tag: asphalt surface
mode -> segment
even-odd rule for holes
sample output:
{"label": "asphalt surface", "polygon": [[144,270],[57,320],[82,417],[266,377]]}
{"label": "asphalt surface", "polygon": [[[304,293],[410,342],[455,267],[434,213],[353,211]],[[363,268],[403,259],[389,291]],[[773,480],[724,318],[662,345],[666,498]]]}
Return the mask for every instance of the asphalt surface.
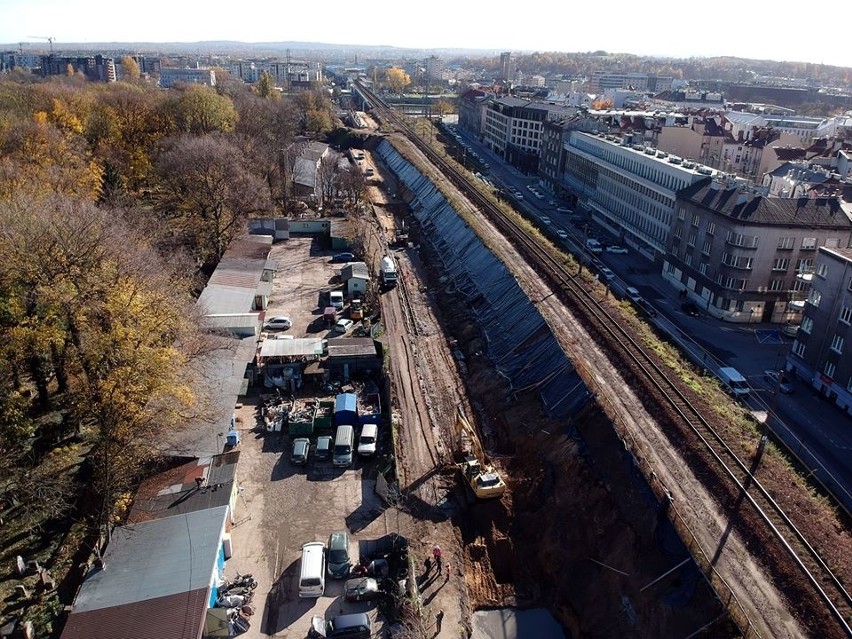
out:
{"label": "asphalt surface", "polygon": [[[764,370],[784,368],[793,340],[783,335],[776,324],[737,324],[724,322],[703,313],[694,318],[680,309],[683,301],[676,289],[663,279],[660,265],[656,265],[633,249],[627,254],[602,253],[594,256],[583,249],[585,238],[594,234],[607,238],[580,210],[572,213],[557,212],[555,208],[571,206],[557,200],[539,184],[536,177],[524,175],[506,164],[470,135],[462,134],[465,141],[490,167],[486,173],[497,187],[516,187],[524,197],[521,201],[508,194],[503,197],[532,218],[539,220],[539,227],[557,243],[576,253],[582,251],[587,263],[597,261],[616,273],[609,286],[614,294],[624,298],[624,288],[634,286],[657,313],[650,321],[670,335],[695,363],[715,374],[720,366],[734,366],[745,376],[753,390],[746,403],[758,419],[765,419],[772,431],[818,482],[831,492],[849,512],[852,508],[852,419],[832,403],[825,400],[805,381],[793,380],[794,391],[788,394],[777,393],[773,383],[765,378]],[[539,200],[527,189],[527,185],[535,185],[544,198]],[[565,240],[556,234],[557,229],[564,229],[568,236]],[[481,163],[468,168],[481,170]],[[616,244],[616,238],[609,238],[610,244]]]}

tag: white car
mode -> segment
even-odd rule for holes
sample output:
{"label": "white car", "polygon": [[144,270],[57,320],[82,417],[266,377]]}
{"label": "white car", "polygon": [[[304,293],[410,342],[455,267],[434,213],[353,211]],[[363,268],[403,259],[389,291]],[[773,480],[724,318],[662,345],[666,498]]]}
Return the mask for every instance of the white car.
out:
{"label": "white car", "polygon": [[617,254],[626,254],[629,252],[627,248],[616,245],[612,245],[614,246],[609,246],[605,249],[608,253]]}
{"label": "white car", "polygon": [[271,318],[265,322],[264,327],[269,330],[284,330],[292,328],[292,322],[290,318],[285,316],[276,316]]}
{"label": "white car", "polygon": [[346,334],[352,327],[355,323],[350,319],[341,319],[334,325],[334,331],[342,334]]}
{"label": "white car", "polygon": [[551,224],[551,220],[550,218],[546,216],[543,216],[540,218],[542,223],[546,225],[550,225]]}
{"label": "white car", "polygon": [[556,233],[559,237],[563,239],[567,239],[567,232],[563,229],[557,229]]}
{"label": "white car", "polygon": [[627,297],[634,302],[638,303],[642,299],[641,295],[638,290],[634,287],[627,287],[625,290]]}
{"label": "white car", "polygon": [[613,280],[615,276],[613,272],[607,267],[600,268],[600,272],[604,279],[609,282]]}
{"label": "white car", "polygon": [[574,212],[569,208],[561,206],[556,208],[556,212],[564,214],[570,214]]}

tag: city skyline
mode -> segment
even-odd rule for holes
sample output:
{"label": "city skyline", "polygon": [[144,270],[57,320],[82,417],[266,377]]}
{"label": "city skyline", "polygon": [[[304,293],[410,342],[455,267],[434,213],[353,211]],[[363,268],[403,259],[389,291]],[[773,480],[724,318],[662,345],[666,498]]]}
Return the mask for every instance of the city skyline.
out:
{"label": "city skyline", "polygon": [[540,3],[509,11],[493,5],[485,12],[479,6],[456,5],[450,10],[414,5],[404,8],[389,0],[377,0],[361,5],[327,0],[320,11],[310,3],[287,4],[265,0],[259,0],[235,12],[232,4],[191,0],[178,3],[150,0],[132,14],[81,10],[81,5],[63,0],[0,0],[0,42],[10,45],[29,44],[31,49],[46,48],[48,36],[60,50],[63,43],[190,43],[208,41],[321,43],[336,46],[381,46],[416,49],[466,49],[488,51],[536,52],[564,52],[603,51],[654,57],[677,58],[729,56],[753,59],[802,62],[852,67],[852,51],[840,37],[807,38],[801,24],[778,11],[768,12],[759,5],[738,6],[725,13],[715,9],[706,11],[707,18],[688,16],[682,2],[661,0],[653,5],[653,11],[640,11],[635,4],[619,0],[599,6],[569,6],[557,12]]}

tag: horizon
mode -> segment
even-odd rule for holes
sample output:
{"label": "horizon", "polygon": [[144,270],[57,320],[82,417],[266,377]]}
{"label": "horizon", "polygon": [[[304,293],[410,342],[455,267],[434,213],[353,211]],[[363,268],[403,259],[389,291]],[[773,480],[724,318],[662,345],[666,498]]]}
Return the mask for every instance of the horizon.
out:
{"label": "horizon", "polygon": [[[654,17],[641,22],[625,19],[641,17],[634,4],[621,0],[606,5],[606,11],[587,6],[572,7],[560,15],[544,4],[532,5],[522,17],[497,10],[487,13],[474,6],[453,6],[451,11],[434,7],[413,12],[411,24],[398,17],[405,8],[390,0],[374,0],[365,11],[350,11],[351,5],[340,0],[327,0],[318,16],[314,8],[301,3],[286,7],[271,0],[256,0],[249,11],[234,13],[224,3],[189,0],[179,3],[151,0],[128,20],[116,20],[106,13],[81,11],[79,5],[61,0],[4,0],[0,10],[0,42],[48,50],[50,37],[56,50],[64,45],[131,44],[191,45],[213,42],[231,42],[249,45],[283,43],[321,44],[333,48],[372,47],[417,50],[458,50],[524,53],[577,53],[599,51],[643,57],[678,59],[729,57],[852,68],[852,51],[841,38],[825,38],[805,50],[798,44],[805,40],[801,26],[775,11],[770,15],[758,6],[738,6],[729,19],[707,27],[700,15],[694,22],[682,16],[683,4],[672,0],[659,0],[654,9]],[[376,33],[379,44],[363,43],[369,33]],[[345,19],[327,20],[336,13]]]}

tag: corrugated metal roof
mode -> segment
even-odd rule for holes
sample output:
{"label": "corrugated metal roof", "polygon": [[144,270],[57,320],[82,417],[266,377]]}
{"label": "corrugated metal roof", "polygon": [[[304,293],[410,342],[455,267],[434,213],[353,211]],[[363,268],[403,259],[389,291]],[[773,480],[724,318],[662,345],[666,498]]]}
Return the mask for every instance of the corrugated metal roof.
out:
{"label": "corrugated metal roof", "polygon": [[206,619],[208,594],[207,588],[200,588],[189,592],[153,598],[144,601],[83,612],[71,613],[60,639],[197,639],[202,636]]}
{"label": "corrugated metal roof", "polygon": [[[223,506],[116,528],[103,557],[104,569],[93,568],[84,580],[73,606],[72,614],[121,606],[208,588],[212,582],[226,522],[228,508]],[[135,637],[132,627],[112,637]]]}
{"label": "corrugated metal roof", "polygon": [[206,314],[214,315],[243,314],[247,313],[253,308],[256,291],[254,287],[249,288],[215,285],[208,284],[197,300],[197,305],[204,309]]}
{"label": "corrugated metal roof", "polygon": [[344,282],[354,277],[365,280],[369,280],[369,270],[367,266],[364,262],[351,262],[346,264],[341,270],[341,280]]}
{"label": "corrugated metal roof", "polygon": [[362,338],[336,338],[328,341],[328,354],[330,358],[360,356],[376,356],[377,354],[375,345],[373,339],[368,337]]}
{"label": "corrugated metal roof", "polygon": [[273,339],[267,339],[262,343],[259,357],[263,358],[274,357],[290,357],[310,355],[317,356],[323,356],[323,339],[315,338],[300,338],[291,340]]}
{"label": "corrugated metal roof", "polygon": [[237,313],[233,314],[206,315],[206,319],[210,326],[214,328],[232,328],[255,327],[257,328],[256,332],[259,333],[259,328],[261,325],[260,315],[257,313]]}

